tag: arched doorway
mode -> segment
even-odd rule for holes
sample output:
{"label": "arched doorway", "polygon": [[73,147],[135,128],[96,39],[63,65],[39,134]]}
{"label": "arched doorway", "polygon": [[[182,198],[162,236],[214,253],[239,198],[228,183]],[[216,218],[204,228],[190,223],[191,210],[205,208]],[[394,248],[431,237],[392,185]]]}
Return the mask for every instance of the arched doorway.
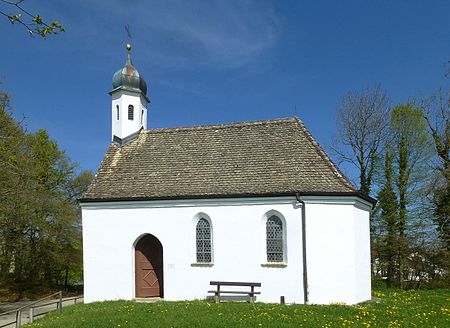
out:
{"label": "arched doorway", "polygon": [[163,297],[163,249],[159,240],[152,235],[148,234],[140,238],[135,247],[135,291],[136,297]]}

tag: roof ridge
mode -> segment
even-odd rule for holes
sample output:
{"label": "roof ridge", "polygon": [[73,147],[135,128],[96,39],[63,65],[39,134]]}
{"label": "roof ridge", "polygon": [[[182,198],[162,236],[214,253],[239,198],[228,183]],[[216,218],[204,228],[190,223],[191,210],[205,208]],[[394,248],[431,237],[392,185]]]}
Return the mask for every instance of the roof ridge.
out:
{"label": "roof ridge", "polygon": [[288,117],[286,118],[281,118],[264,120],[237,122],[218,124],[212,124],[189,126],[172,127],[160,128],[153,128],[141,131],[144,133],[172,132],[176,132],[182,130],[199,130],[220,129],[237,127],[244,126],[253,126],[269,124],[289,123],[289,122],[293,123],[297,121],[301,122],[298,117]]}

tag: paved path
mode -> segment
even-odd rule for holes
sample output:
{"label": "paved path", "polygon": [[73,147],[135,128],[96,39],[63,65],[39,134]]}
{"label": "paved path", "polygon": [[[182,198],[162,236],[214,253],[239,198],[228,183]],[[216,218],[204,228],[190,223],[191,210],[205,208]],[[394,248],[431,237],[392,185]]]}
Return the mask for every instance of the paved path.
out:
{"label": "paved path", "polygon": [[[39,315],[48,311],[56,310],[58,304],[51,304],[45,305],[54,300],[45,300],[38,304],[43,306],[34,309],[34,314],[35,320],[43,316]],[[12,311],[17,309],[23,306],[33,303],[35,301],[18,301],[20,302],[8,303],[0,303],[0,309],[4,312]],[[16,317],[16,313],[14,312],[4,315],[0,314],[0,327],[4,327],[4,325],[11,322],[15,321]],[[22,312],[21,319],[22,324],[28,323],[30,310],[27,308]],[[70,298],[63,298],[63,307],[71,305],[75,303],[74,300]],[[81,298],[76,300],[77,304],[83,302],[83,298]],[[15,327],[15,323],[9,325],[5,327]],[[38,316],[36,319],[36,314]]]}

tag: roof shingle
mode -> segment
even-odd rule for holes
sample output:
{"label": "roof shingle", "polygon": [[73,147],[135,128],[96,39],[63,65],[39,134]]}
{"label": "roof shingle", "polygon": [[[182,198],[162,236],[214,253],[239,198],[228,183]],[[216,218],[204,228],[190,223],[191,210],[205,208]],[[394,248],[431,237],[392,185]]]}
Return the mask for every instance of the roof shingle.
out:
{"label": "roof shingle", "polygon": [[121,147],[111,144],[89,189],[82,200],[149,199],[211,197],[227,197],[235,195],[273,195],[299,192],[308,193],[356,193],[355,188],[339,170],[314,139],[299,119],[295,118],[217,125],[177,128],[152,129],[141,132],[137,139]]}

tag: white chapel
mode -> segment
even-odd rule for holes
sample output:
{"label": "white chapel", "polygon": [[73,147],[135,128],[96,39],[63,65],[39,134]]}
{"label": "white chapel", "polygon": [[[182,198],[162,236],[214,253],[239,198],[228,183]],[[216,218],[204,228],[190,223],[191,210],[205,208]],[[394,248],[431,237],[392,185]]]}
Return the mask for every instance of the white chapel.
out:
{"label": "white chapel", "polygon": [[375,200],[358,192],[332,161],[298,118],[293,118],[188,127],[147,129],[147,106],[149,102],[146,81],[132,64],[130,55],[131,47],[127,44],[128,56],[125,66],[113,75],[111,98],[112,141],[89,189],[80,201],[82,211],[85,302],[153,297],[169,300],[207,299],[211,281],[245,281],[262,283],[256,302],[279,302],[282,295],[287,303],[327,304],[337,302],[352,304],[371,299],[369,219]]}

